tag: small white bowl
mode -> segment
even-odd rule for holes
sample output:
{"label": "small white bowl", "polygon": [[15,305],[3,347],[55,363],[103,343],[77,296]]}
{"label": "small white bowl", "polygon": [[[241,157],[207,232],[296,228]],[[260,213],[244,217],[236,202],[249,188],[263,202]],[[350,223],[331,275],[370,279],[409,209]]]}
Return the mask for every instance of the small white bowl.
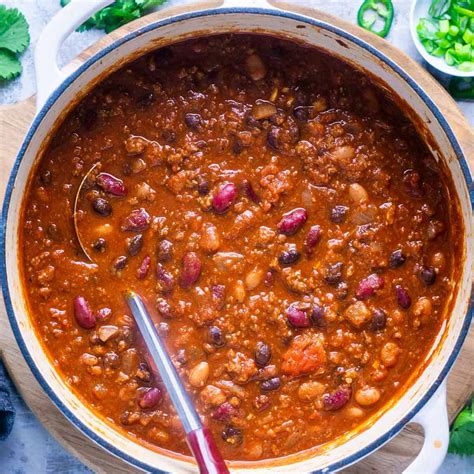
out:
{"label": "small white bowl", "polygon": [[447,65],[443,57],[436,57],[429,54],[421,43],[416,30],[417,24],[421,18],[429,18],[429,14],[428,11],[433,0],[414,0],[410,10],[410,29],[412,38],[418,51],[425,60],[436,69],[452,76],[465,77],[474,77],[474,71],[469,72],[459,71],[456,67]]}

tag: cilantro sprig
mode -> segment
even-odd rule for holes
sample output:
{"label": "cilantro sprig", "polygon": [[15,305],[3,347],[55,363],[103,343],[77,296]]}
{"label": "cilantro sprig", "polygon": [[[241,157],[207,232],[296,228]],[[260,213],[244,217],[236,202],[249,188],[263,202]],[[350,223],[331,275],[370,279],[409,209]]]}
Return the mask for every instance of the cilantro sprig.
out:
{"label": "cilantro sprig", "polygon": [[29,46],[30,40],[29,29],[28,24],[23,14],[15,8],[8,9],[4,5],[0,5],[0,80],[10,80],[15,78],[20,75],[22,71],[22,67],[18,57]]}
{"label": "cilantro sprig", "polygon": [[474,455],[474,398],[472,398],[470,404],[461,411],[455,420],[451,429],[449,447],[448,449],[450,453],[465,455]]}
{"label": "cilantro sprig", "polygon": [[[163,4],[166,0],[117,0],[111,5],[104,8],[95,14],[78,28],[78,31],[84,31],[93,28],[101,29],[108,33],[131,21],[140,18],[148,10],[156,6]],[[68,4],[72,0],[61,0],[60,2],[63,7]]]}

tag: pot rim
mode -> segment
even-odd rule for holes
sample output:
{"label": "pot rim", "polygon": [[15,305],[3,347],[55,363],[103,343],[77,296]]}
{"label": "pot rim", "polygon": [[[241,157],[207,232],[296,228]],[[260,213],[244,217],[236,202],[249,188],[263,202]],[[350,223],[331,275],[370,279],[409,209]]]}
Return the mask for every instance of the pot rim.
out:
{"label": "pot rim", "polygon": [[[0,222],[0,276],[7,315],[17,343],[30,369],[44,391],[61,412],[73,425],[94,442],[112,454],[132,465],[148,472],[161,473],[165,472],[144,462],[116,447],[83,423],[63,402],[50,386],[37,367],[28,349],[15,316],[8,284],[6,258],[6,241],[7,219],[13,189],[20,165],[33,137],[41,125],[44,118],[58,99],[87,69],[117,48],[141,35],[161,27],[195,18],[226,14],[245,14],[281,17],[300,22],[332,32],[366,50],[389,67],[400,76],[425,103],[438,121],[454,150],[469,192],[471,207],[474,211],[474,187],[467,160],[453,131],[438,107],[417,82],[413,79],[394,61],[370,44],[339,27],[318,19],[287,11],[260,7],[222,7],[184,13],[152,22],[119,38],[96,53],[66,77],[52,93],[35,117],[21,146],[12,168],[5,193]],[[458,356],[469,330],[474,314],[474,305],[469,303],[461,329],[452,351],[437,378],[426,392],[406,416],[399,420],[393,427],[363,448],[344,458],[312,473],[333,472],[356,462],[379,448],[399,433],[428,402],[446,377]]]}

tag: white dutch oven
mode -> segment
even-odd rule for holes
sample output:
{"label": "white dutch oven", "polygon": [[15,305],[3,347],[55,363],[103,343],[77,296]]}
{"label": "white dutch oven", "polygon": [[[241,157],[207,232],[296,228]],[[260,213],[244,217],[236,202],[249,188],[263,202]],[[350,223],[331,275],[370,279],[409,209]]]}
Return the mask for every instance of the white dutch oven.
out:
{"label": "white dutch oven", "polygon": [[57,406],[72,423],[105,449],[134,465],[148,471],[194,472],[197,468],[189,458],[154,451],[132,441],[97,417],[75,397],[52,367],[37,338],[29,318],[18,270],[18,231],[21,226],[19,219],[24,191],[38,155],[58,119],[76,100],[84,95],[100,77],[127,61],[161,45],[200,35],[230,32],[255,32],[287,37],[316,46],[359,66],[387,85],[412,109],[408,112],[424,125],[436,147],[433,151],[439,160],[443,160],[455,184],[466,231],[463,241],[464,258],[459,287],[451,316],[442,329],[426,362],[426,367],[402,396],[359,430],[331,444],[328,448],[276,460],[251,463],[229,463],[234,472],[285,472],[334,471],[355,462],[378,448],[394,436],[410,421],[421,423],[425,432],[425,442],[420,453],[406,472],[434,472],[445,457],[448,440],[445,379],[457,356],[469,328],[472,315],[469,306],[472,281],[473,256],[472,187],[472,179],[463,153],[451,129],[436,105],[416,82],[405,74],[402,68],[378,50],[344,30],[309,16],[291,13],[271,7],[262,0],[247,2],[250,6],[223,5],[216,8],[198,9],[157,20],[154,16],[142,27],[116,40],[93,56],[74,72],[67,76],[58,69],[56,58],[61,42],[84,20],[112,0],[76,0],[61,11],[46,28],[37,45],[36,58],[38,89],[38,112],[19,153],[10,178],[3,209],[1,234],[3,291],[10,322],[22,352],[39,382]]}

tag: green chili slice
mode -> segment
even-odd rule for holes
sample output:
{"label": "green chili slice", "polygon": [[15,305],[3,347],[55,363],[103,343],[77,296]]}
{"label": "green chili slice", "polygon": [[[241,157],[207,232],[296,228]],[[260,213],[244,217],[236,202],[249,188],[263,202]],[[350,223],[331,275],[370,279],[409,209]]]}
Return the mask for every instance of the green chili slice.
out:
{"label": "green chili slice", "polygon": [[[358,13],[358,24],[365,29],[382,37],[386,37],[390,30],[392,25],[394,14],[394,8],[391,0],[365,0],[360,7]],[[382,21],[382,26],[380,29],[376,29],[378,21]]]}
{"label": "green chili slice", "polygon": [[458,99],[469,100],[474,101],[474,77],[453,77],[449,84],[449,91],[454,98]]}

